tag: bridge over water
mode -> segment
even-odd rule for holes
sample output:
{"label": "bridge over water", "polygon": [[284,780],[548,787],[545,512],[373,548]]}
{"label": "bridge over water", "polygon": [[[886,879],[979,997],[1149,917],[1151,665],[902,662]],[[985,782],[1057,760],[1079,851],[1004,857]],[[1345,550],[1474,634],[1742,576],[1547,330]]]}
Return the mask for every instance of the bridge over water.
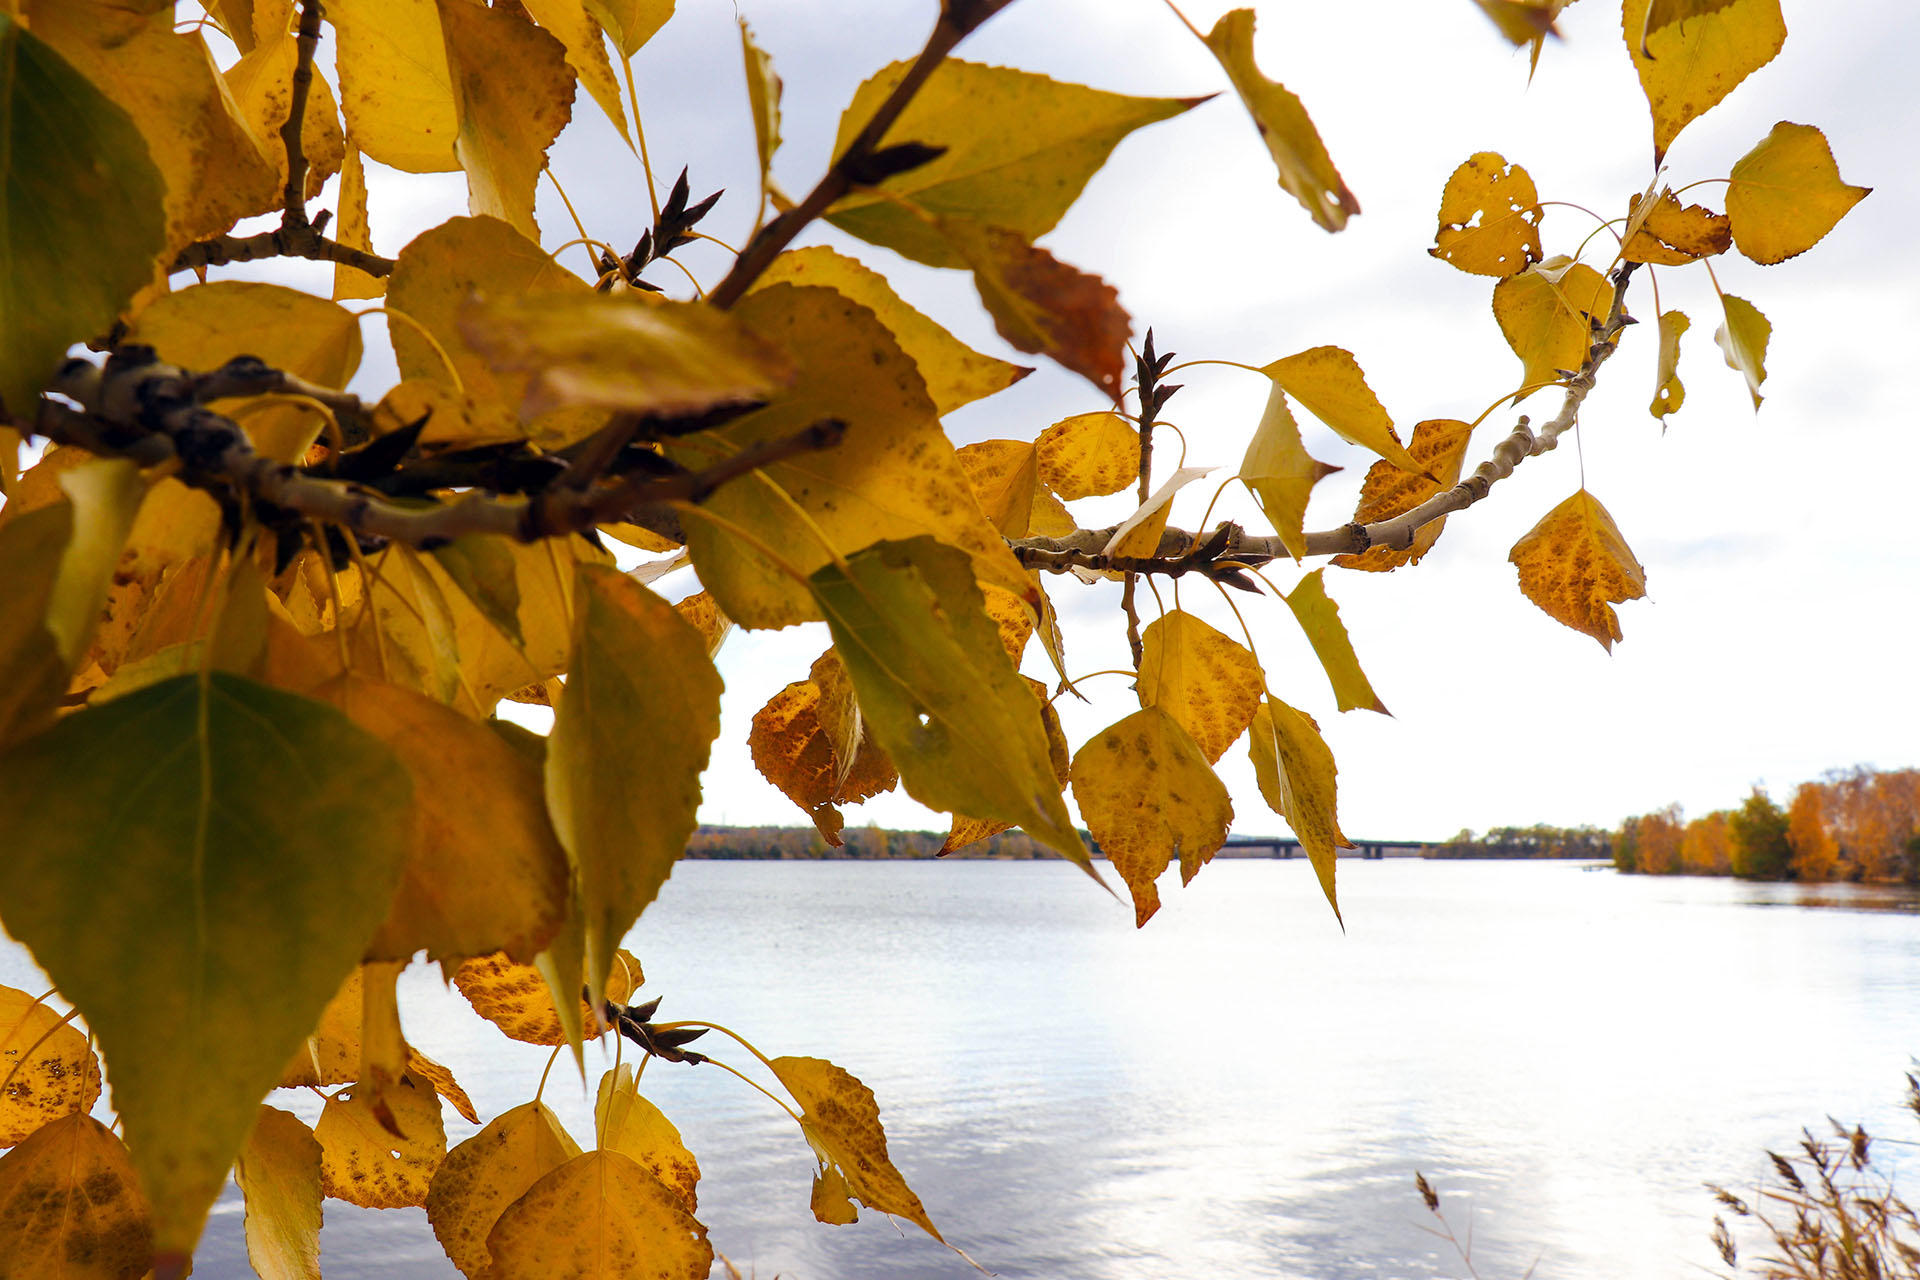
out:
{"label": "bridge over water", "polygon": [[[1305,853],[1297,839],[1289,837],[1229,836],[1226,844],[1214,857],[1219,858],[1287,858],[1304,857]],[[1344,858],[1378,859],[1408,857],[1425,857],[1433,846],[1429,842],[1357,840],[1353,848],[1338,850],[1338,856]]]}

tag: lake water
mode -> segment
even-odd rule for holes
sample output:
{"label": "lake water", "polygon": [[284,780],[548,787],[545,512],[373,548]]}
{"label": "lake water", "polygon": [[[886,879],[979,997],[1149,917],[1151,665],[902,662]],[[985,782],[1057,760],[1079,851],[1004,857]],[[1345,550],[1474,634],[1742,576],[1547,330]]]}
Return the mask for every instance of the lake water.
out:
{"label": "lake water", "polygon": [[[740,1031],[767,1053],[830,1057],[877,1092],[893,1156],[948,1239],[998,1276],[1115,1280],[1458,1276],[1466,1270],[1419,1201],[1412,1176],[1425,1172],[1484,1280],[1533,1274],[1541,1280],[1688,1276],[1719,1263],[1706,1240],[1714,1205],[1702,1181],[1750,1189],[1765,1159],[1830,1114],[1891,1137],[1920,1137],[1901,1103],[1910,1054],[1920,1049],[1920,914],[1902,892],[1629,878],[1567,864],[1341,862],[1343,934],[1302,861],[1215,862],[1140,932],[1125,909],[1064,863],[684,863],[630,940],[666,1017],[703,1017]],[[977,1273],[923,1234],[869,1212],[852,1228],[815,1225],[807,1209],[812,1160],[794,1125],[755,1092],[715,1069],[653,1063],[642,1087],[674,1119],[704,1167],[699,1214],[743,1275],[792,1280],[962,1280]],[[532,1096],[547,1053],[503,1040],[419,967],[402,982],[409,1037],[458,1073],[486,1119]],[[421,1210],[371,1213],[328,1201],[322,1263],[329,1280],[414,1280],[458,1274],[439,1256]],[[195,1273],[204,1280],[248,1276],[236,1199],[216,1211]],[[545,1096],[590,1146],[590,1104],[563,1060]],[[31,985],[30,969],[17,949],[0,948],[0,983]],[[316,1100],[283,1093],[274,1100],[313,1118]],[[746,1056],[711,1035],[701,1044],[744,1066]],[[448,1112],[451,1142],[475,1131]]]}

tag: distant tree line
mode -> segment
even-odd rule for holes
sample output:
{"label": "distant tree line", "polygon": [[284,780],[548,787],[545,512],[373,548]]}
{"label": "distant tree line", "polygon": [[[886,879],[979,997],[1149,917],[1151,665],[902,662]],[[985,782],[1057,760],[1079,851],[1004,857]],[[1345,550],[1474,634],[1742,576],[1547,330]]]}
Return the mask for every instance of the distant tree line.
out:
{"label": "distant tree line", "polygon": [[1816,881],[1854,880],[1881,883],[1920,883],[1920,769],[1884,771],[1860,766],[1827,773],[1821,780],[1800,784],[1784,811],[1758,786],[1739,809],[1716,811],[1687,821],[1678,805],[1627,819],[1612,838],[1612,857],[1618,870],[1646,874],[1730,875],[1753,879]]}
{"label": "distant tree line", "polygon": [[[695,830],[684,856],[696,859],[729,860],[908,860],[936,858],[945,840],[944,833],[887,830],[872,825],[845,829],[843,847],[830,846],[814,827],[733,827],[702,825]],[[1021,831],[1011,830],[967,846],[947,856],[957,859],[982,860],[1031,860],[1059,856]]]}
{"label": "distant tree line", "polygon": [[1537,824],[1529,827],[1501,827],[1490,830],[1483,835],[1464,829],[1444,844],[1431,847],[1426,856],[1434,858],[1557,859],[1605,860],[1613,855],[1614,832],[1591,826],[1565,828]]}

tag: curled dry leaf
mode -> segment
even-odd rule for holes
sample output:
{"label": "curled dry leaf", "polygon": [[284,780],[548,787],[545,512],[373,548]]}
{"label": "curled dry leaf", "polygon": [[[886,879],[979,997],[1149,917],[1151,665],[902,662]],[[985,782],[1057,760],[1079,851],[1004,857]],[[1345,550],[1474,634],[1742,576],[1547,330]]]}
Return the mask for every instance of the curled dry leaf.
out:
{"label": "curled dry leaf", "polygon": [[1825,135],[1816,128],[1784,121],[1775,125],[1770,134],[1733,166],[1727,198],[1727,215],[1732,224],[1732,239],[1743,254],[1757,263],[1771,266],[1804,252],[1820,241],[1872,189],[1843,183]]}
{"label": "curled dry leaf", "polygon": [[1590,636],[1610,651],[1612,643],[1623,638],[1618,619],[1610,604],[1644,597],[1646,573],[1633,555],[1608,511],[1583,488],[1555,508],[1513,547],[1509,560],[1517,567],[1522,593],[1556,621]]}
{"label": "curled dry leaf", "polygon": [[[567,1042],[545,978],[534,965],[516,963],[500,953],[466,960],[453,973],[450,978],[478,1015],[495,1024],[507,1037],[527,1043],[554,1046]],[[606,999],[626,1004],[645,979],[639,961],[630,951],[618,951],[607,982]],[[586,1037],[597,1037],[609,1028],[594,1015],[583,999],[579,1011]]]}
{"label": "curled dry leaf", "polygon": [[1150,706],[1093,735],[1073,758],[1071,772],[1074,797],[1093,837],[1130,889],[1136,911],[1136,926],[1143,926],[1160,908],[1155,879],[1177,859],[1184,885],[1224,844],[1234,811],[1228,792],[1186,730],[1164,707]]}
{"label": "curled dry leaf", "polygon": [[859,802],[893,788],[899,776],[887,754],[864,732],[852,691],[839,661],[830,650],[815,662],[807,679],[790,683],[755,714],[747,742],[756,768],[811,818],[829,844],[840,847],[843,822],[839,805]]}
{"label": "curled dry leaf", "polygon": [[65,1115],[90,1111],[102,1090],[99,1063],[85,1036],[51,1007],[20,990],[0,985],[0,1148],[18,1143],[46,1123]]}
{"label": "curled dry leaf", "polygon": [[1465,272],[1498,277],[1510,276],[1542,258],[1539,225],[1543,213],[1534,183],[1524,167],[1508,164],[1499,153],[1479,152],[1454,170],[1443,191],[1435,246],[1428,252]]}
{"label": "curled dry leaf", "polygon": [[[1662,193],[1620,250],[1624,259],[1656,265],[1679,265],[1725,252],[1732,242],[1730,219],[1698,205],[1682,206],[1676,196],[1669,190]],[[1643,197],[1637,194],[1630,197],[1628,207],[1630,228],[1639,214]]]}
{"label": "curled dry leaf", "polygon": [[[1365,478],[1352,522],[1365,525],[1397,517],[1458,483],[1473,427],[1459,420],[1427,420],[1417,424],[1407,450],[1425,473],[1416,475],[1382,462],[1373,463]],[[1431,550],[1445,526],[1445,516],[1421,526],[1408,549],[1375,546],[1362,553],[1336,555],[1330,562],[1337,567],[1378,573],[1417,563]]]}
{"label": "curled dry leaf", "polygon": [[1659,342],[1656,391],[1649,412],[1664,423],[1667,416],[1678,410],[1684,402],[1685,391],[1677,372],[1680,337],[1690,328],[1690,320],[1684,313],[1670,309],[1660,315],[1658,324]]}

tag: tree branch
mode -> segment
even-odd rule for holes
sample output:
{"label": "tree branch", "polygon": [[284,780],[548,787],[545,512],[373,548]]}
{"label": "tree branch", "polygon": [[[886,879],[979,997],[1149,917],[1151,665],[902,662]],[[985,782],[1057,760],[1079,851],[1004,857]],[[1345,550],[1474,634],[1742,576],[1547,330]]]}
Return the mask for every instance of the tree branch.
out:
{"label": "tree branch", "polygon": [[[1469,477],[1399,516],[1369,524],[1350,523],[1339,528],[1305,533],[1307,557],[1362,553],[1373,547],[1409,548],[1421,527],[1480,501],[1528,457],[1550,452],[1573,425],[1602,365],[1616,352],[1619,334],[1634,321],[1625,311],[1625,291],[1637,264],[1626,261],[1613,272],[1614,304],[1607,319],[1594,321],[1593,338],[1581,368],[1566,382],[1562,405],[1555,416],[1536,432],[1525,415]],[[1105,563],[1111,558],[1098,555],[1119,529],[1117,525],[1097,530],[1078,530],[1060,539],[1036,536],[1011,541],[1012,548],[1026,566],[1053,572],[1067,572],[1074,568],[1126,568],[1129,572],[1170,574],[1201,538],[1194,532],[1168,527],[1154,555],[1131,567]],[[1233,544],[1234,551],[1253,563],[1291,556],[1278,537],[1246,537]]]}
{"label": "tree branch", "polygon": [[496,534],[530,542],[620,521],[657,524],[646,516],[677,502],[702,502],[721,486],[788,457],[835,447],[844,436],[845,423],[828,418],[792,435],[761,442],[700,471],[634,472],[582,489],[551,484],[529,496],[503,496],[470,491],[427,506],[396,501],[365,485],[320,475],[257,454],[243,430],[231,419],[204,407],[207,400],[271,390],[313,394],[345,412],[359,411],[358,397],[316,387],[245,356],[220,369],[196,375],[160,362],[145,348],[122,348],[103,370],[76,359],[63,369],[55,389],[82,404],[82,411],[48,398],[40,401],[37,432],[104,456],[127,457],[145,466],[173,465],[177,478],[222,500],[244,496],[255,510],[271,509],[342,526],[364,536],[428,549],[465,534]]}
{"label": "tree branch", "polygon": [[707,295],[709,304],[724,310],[735,304],[798,233],[857,185],[873,185],[937,156],[940,150],[909,146],[881,149],[878,144],[936,68],[962,39],[1013,0],[947,0],[928,40],[903,77],[842,154],[833,163],[804,200],[763,227],[736,260],[726,277]]}
{"label": "tree branch", "polygon": [[302,0],[296,38],[296,62],[291,81],[290,114],[280,130],[287,162],[287,179],[283,194],[283,231],[308,226],[304,191],[309,165],[304,153],[303,138],[304,119],[313,77],[313,62],[321,32],[322,8],[320,0]]}

